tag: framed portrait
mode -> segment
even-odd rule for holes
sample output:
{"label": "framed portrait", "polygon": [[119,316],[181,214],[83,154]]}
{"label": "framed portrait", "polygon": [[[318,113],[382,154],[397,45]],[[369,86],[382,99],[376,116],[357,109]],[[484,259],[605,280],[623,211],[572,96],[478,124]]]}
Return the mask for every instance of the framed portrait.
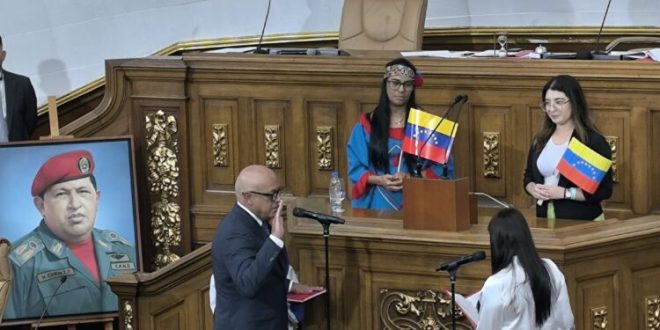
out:
{"label": "framed portrait", "polygon": [[11,291],[5,307],[3,322],[19,323],[64,316],[69,319],[77,315],[117,313],[117,297],[106,282],[109,277],[142,270],[133,143],[131,136],[110,138],[66,139],[0,144],[0,173],[3,183],[0,187],[0,198],[4,201],[0,211],[0,234],[11,242],[12,249],[9,258],[13,273]]}

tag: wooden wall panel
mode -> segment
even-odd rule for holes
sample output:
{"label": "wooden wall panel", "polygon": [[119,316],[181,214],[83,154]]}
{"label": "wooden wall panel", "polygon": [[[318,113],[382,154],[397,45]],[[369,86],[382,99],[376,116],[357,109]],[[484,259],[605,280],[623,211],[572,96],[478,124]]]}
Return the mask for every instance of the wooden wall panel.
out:
{"label": "wooden wall panel", "polygon": [[[633,283],[632,293],[634,304],[629,309],[631,313],[630,319],[637,324],[658,325],[660,320],[660,314],[657,313],[660,311],[660,281],[656,280],[660,278],[660,267],[650,267],[652,268],[639,269],[632,272],[632,285]],[[654,327],[646,327],[649,329]]]}
{"label": "wooden wall panel", "polygon": [[[309,167],[306,172],[309,173],[310,179],[309,194],[318,195],[327,194],[330,174],[331,172],[340,170],[339,156],[344,153],[345,146],[338,131],[340,125],[338,116],[342,111],[342,102],[338,100],[333,102],[329,101],[319,101],[307,100],[306,105],[308,116],[306,140],[308,144],[307,148],[311,162],[307,163]],[[324,150],[328,152],[318,154]]]}
{"label": "wooden wall panel", "polygon": [[168,308],[157,312],[152,315],[153,321],[154,329],[173,330],[176,330],[184,328],[190,322],[189,317],[186,313],[183,301],[177,301],[177,303],[172,305],[168,306]]}
{"label": "wooden wall panel", "polygon": [[[497,198],[507,199],[507,182],[513,180],[507,174],[507,146],[511,145],[511,136],[513,133],[513,125],[511,121],[511,108],[491,105],[472,105],[473,112],[474,128],[472,137],[474,152],[472,161],[475,165],[475,170],[471,176],[474,184],[475,191],[484,192]],[[494,167],[497,176],[485,177],[484,161],[487,153],[484,149],[486,134],[497,140],[497,150],[494,150],[490,153],[499,155],[497,162]]]}
{"label": "wooden wall panel", "polygon": [[631,172],[629,168],[624,165],[633,163],[633,160],[629,158],[630,140],[630,118],[631,108],[606,108],[592,107],[594,120],[598,123],[598,127],[606,138],[616,139],[616,171],[614,188],[612,196],[607,202],[608,205],[619,207],[628,208],[632,207],[630,200],[624,199],[630,195]]}
{"label": "wooden wall panel", "polygon": [[[227,191],[233,191],[235,175],[240,171],[237,160],[240,156],[240,152],[236,146],[236,141],[241,138],[237,122],[238,100],[234,98],[225,99],[215,98],[201,98],[202,107],[201,112],[202,125],[195,131],[203,137],[200,150],[200,163],[203,169],[201,174],[203,179],[203,186],[196,187],[199,192]],[[214,136],[221,133],[225,136],[215,138],[222,147],[221,154],[216,156],[215,150],[221,146],[214,146]]]}
{"label": "wooden wall panel", "polygon": [[649,116],[651,126],[650,130],[649,153],[648,161],[654,165],[649,168],[648,175],[640,174],[641,175],[652,183],[650,186],[650,196],[649,201],[651,210],[654,212],[660,211],[660,183],[660,166],[657,165],[660,164],[660,106],[652,109]]}
{"label": "wooden wall panel", "polygon": [[[577,301],[577,305],[582,307],[582,315],[575,315],[576,322],[576,326],[581,329],[600,329],[593,324],[605,322],[607,325],[606,329],[619,329],[617,312],[620,308],[619,301],[616,296],[619,291],[618,285],[619,280],[616,273],[609,273],[588,277],[590,278],[577,278],[577,295],[575,299]],[[602,315],[604,310],[607,315]]]}
{"label": "wooden wall panel", "polygon": [[253,99],[253,105],[255,120],[251,123],[242,123],[246,126],[251,126],[250,128],[256,138],[256,142],[253,146],[257,153],[256,163],[264,164],[272,169],[277,175],[282,184],[287,185],[287,164],[285,155],[287,151],[287,140],[286,136],[288,126],[286,125],[285,118],[286,113],[292,111],[290,101],[283,100]]}

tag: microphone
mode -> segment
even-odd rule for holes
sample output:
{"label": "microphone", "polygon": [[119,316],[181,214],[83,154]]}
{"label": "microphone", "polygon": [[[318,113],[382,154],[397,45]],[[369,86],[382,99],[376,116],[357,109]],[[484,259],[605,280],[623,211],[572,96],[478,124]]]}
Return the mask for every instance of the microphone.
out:
{"label": "microphone", "polygon": [[307,218],[314,219],[318,221],[323,224],[344,224],[345,220],[341,218],[329,215],[327,215],[295,207],[293,211],[293,215],[297,217],[302,217]]}
{"label": "microphone", "polygon": [[57,293],[61,287],[68,278],[67,274],[60,279],[60,283],[59,284],[54,291],[45,307],[35,327],[35,330],[37,330],[39,327],[47,311],[47,310],[52,302],[53,298],[57,295]]}
{"label": "microphone", "polygon": [[267,12],[266,13],[264,22],[260,36],[256,49],[254,51],[255,54],[268,54],[270,50],[262,50],[261,45],[262,47],[262,41],[267,23],[271,6],[271,0],[268,0]]}
{"label": "microphone", "polygon": [[[464,104],[467,103],[468,99],[468,95],[462,95],[462,99],[458,106],[458,110],[457,113],[456,118],[453,122],[452,127],[450,138],[454,136],[456,128],[457,128],[457,123],[460,117],[460,113]],[[448,159],[451,149],[453,146],[453,141],[451,141],[449,146],[445,150],[445,156],[444,154],[445,164],[442,165],[443,171],[442,177],[446,179],[448,178]]]}
{"label": "microphone", "polygon": [[599,44],[602,33],[602,32],[606,18],[608,14],[610,6],[612,0],[608,0],[608,3],[604,15],[597,37],[595,47],[595,53],[598,53],[600,48]]}
{"label": "microphone", "polygon": [[[429,134],[429,135],[420,148],[417,152],[416,159],[416,170],[414,174],[417,177],[422,177],[421,170],[422,172],[421,155],[422,151],[429,141],[433,134]],[[434,128],[432,132],[435,132],[445,119],[453,108],[464,99],[463,95],[457,95],[452,103],[448,108],[438,123]]]}
{"label": "microphone", "polygon": [[595,55],[607,55],[609,52],[599,50],[600,46],[599,47],[600,40],[606,19],[609,11],[610,5],[612,0],[608,0],[608,2],[599,30],[595,44],[594,51],[578,51],[576,54],[576,59],[593,59]]}
{"label": "microphone", "polygon": [[446,262],[440,265],[436,269],[436,271],[454,271],[460,267],[460,266],[468,263],[480,261],[485,259],[485,251],[477,251],[471,255],[462,257],[451,261]]}

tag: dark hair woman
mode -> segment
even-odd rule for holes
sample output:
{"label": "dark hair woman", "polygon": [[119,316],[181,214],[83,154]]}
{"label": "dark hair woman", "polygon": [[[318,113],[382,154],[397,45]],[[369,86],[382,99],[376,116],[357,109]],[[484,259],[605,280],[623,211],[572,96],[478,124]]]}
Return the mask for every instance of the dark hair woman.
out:
{"label": "dark hair woman", "polygon": [[561,75],[552,78],[547,82],[541,94],[542,100],[540,106],[546,115],[543,128],[534,138],[529,152],[524,177],[525,191],[537,200],[537,216],[587,220],[604,220],[601,202],[611,196],[613,185],[611,170],[606,173],[596,190],[592,193],[585,192],[559,173],[558,165],[572,137],[607,159],[612,159],[610,146],[593,122],[583,91],[579,83],[573,76]]}
{"label": "dark hair woman", "polygon": [[490,235],[492,275],[485,281],[479,300],[479,318],[476,329],[572,329],[574,320],[571,309],[564,276],[552,260],[539,258],[527,223],[523,215],[517,209],[503,209],[493,216],[489,224],[488,229]]}
{"label": "dark hair woman", "polygon": [[[361,115],[353,130],[347,146],[348,174],[353,185],[352,194],[352,208],[388,209],[401,210],[402,199],[403,178],[414,172],[416,166],[415,157],[401,153],[401,147],[404,135],[404,130],[410,109],[419,107],[415,99],[415,89],[421,86],[422,79],[414,65],[406,59],[398,58],[386,64],[385,71],[381,84],[381,90],[378,104],[372,112]],[[442,165],[427,161],[422,173],[423,177],[436,178],[442,175]],[[452,160],[448,164],[448,177],[454,177]]]}

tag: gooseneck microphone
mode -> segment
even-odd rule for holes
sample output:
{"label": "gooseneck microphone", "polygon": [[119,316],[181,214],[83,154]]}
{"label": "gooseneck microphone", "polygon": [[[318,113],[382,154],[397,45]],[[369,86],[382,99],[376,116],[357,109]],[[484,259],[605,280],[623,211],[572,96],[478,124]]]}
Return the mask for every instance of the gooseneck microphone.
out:
{"label": "gooseneck microphone", "polygon": [[35,327],[35,330],[37,330],[39,327],[53,299],[57,294],[57,293],[61,287],[68,278],[68,276],[63,276],[60,280],[59,284],[56,288],[53,293],[50,297],[38,321]]}
{"label": "gooseneck microphone", "polygon": [[[453,137],[457,128],[457,123],[460,118],[460,114],[464,104],[468,103],[468,95],[462,95],[462,99],[458,107],[456,117],[452,124],[452,128],[450,138]],[[448,178],[448,158],[452,149],[454,140],[451,140],[450,144],[445,150],[444,156],[445,162],[442,166],[443,172],[442,177],[446,179]]]}
{"label": "gooseneck microphone", "polygon": [[420,148],[417,152],[416,159],[416,167],[414,175],[416,177],[422,177],[421,153],[424,148],[427,144],[433,135],[433,132],[435,132],[449,114],[452,109],[465,98],[468,96],[461,95],[457,95],[440,120],[431,132]]}
{"label": "gooseneck microphone", "polygon": [[262,50],[261,45],[262,47],[262,41],[267,23],[271,6],[271,0],[269,0],[268,3],[267,9],[264,22],[260,36],[256,49],[254,51],[255,54],[267,54],[270,52],[267,50]]}
{"label": "gooseneck microphone", "polygon": [[301,217],[313,219],[318,221],[323,224],[344,224],[345,220],[341,218],[329,215],[319,213],[295,207],[293,211],[293,215],[297,217]]}
{"label": "gooseneck microphone", "polygon": [[595,45],[595,52],[598,53],[599,51],[600,45],[599,45],[602,32],[605,22],[607,16],[609,11],[610,5],[612,0],[608,0],[608,3],[603,17],[599,31],[597,37]]}
{"label": "gooseneck microphone", "polygon": [[608,3],[600,26],[595,45],[591,51],[578,51],[576,54],[576,59],[593,59],[595,55],[607,55],[609,52],[599,50],[600,46],[599,46],[603,28],[609,11],[610,5],[612,0],[608,0]]}
{"label": "gooseneck microphone", "polygon": [[436,271],[453,271],[459,268],[460,266],[468,263],[480,261],[485,259],[485,251],[477,251],[471,255],[462,257],[451,261],[446,262],[440,265],[436,269]]}

